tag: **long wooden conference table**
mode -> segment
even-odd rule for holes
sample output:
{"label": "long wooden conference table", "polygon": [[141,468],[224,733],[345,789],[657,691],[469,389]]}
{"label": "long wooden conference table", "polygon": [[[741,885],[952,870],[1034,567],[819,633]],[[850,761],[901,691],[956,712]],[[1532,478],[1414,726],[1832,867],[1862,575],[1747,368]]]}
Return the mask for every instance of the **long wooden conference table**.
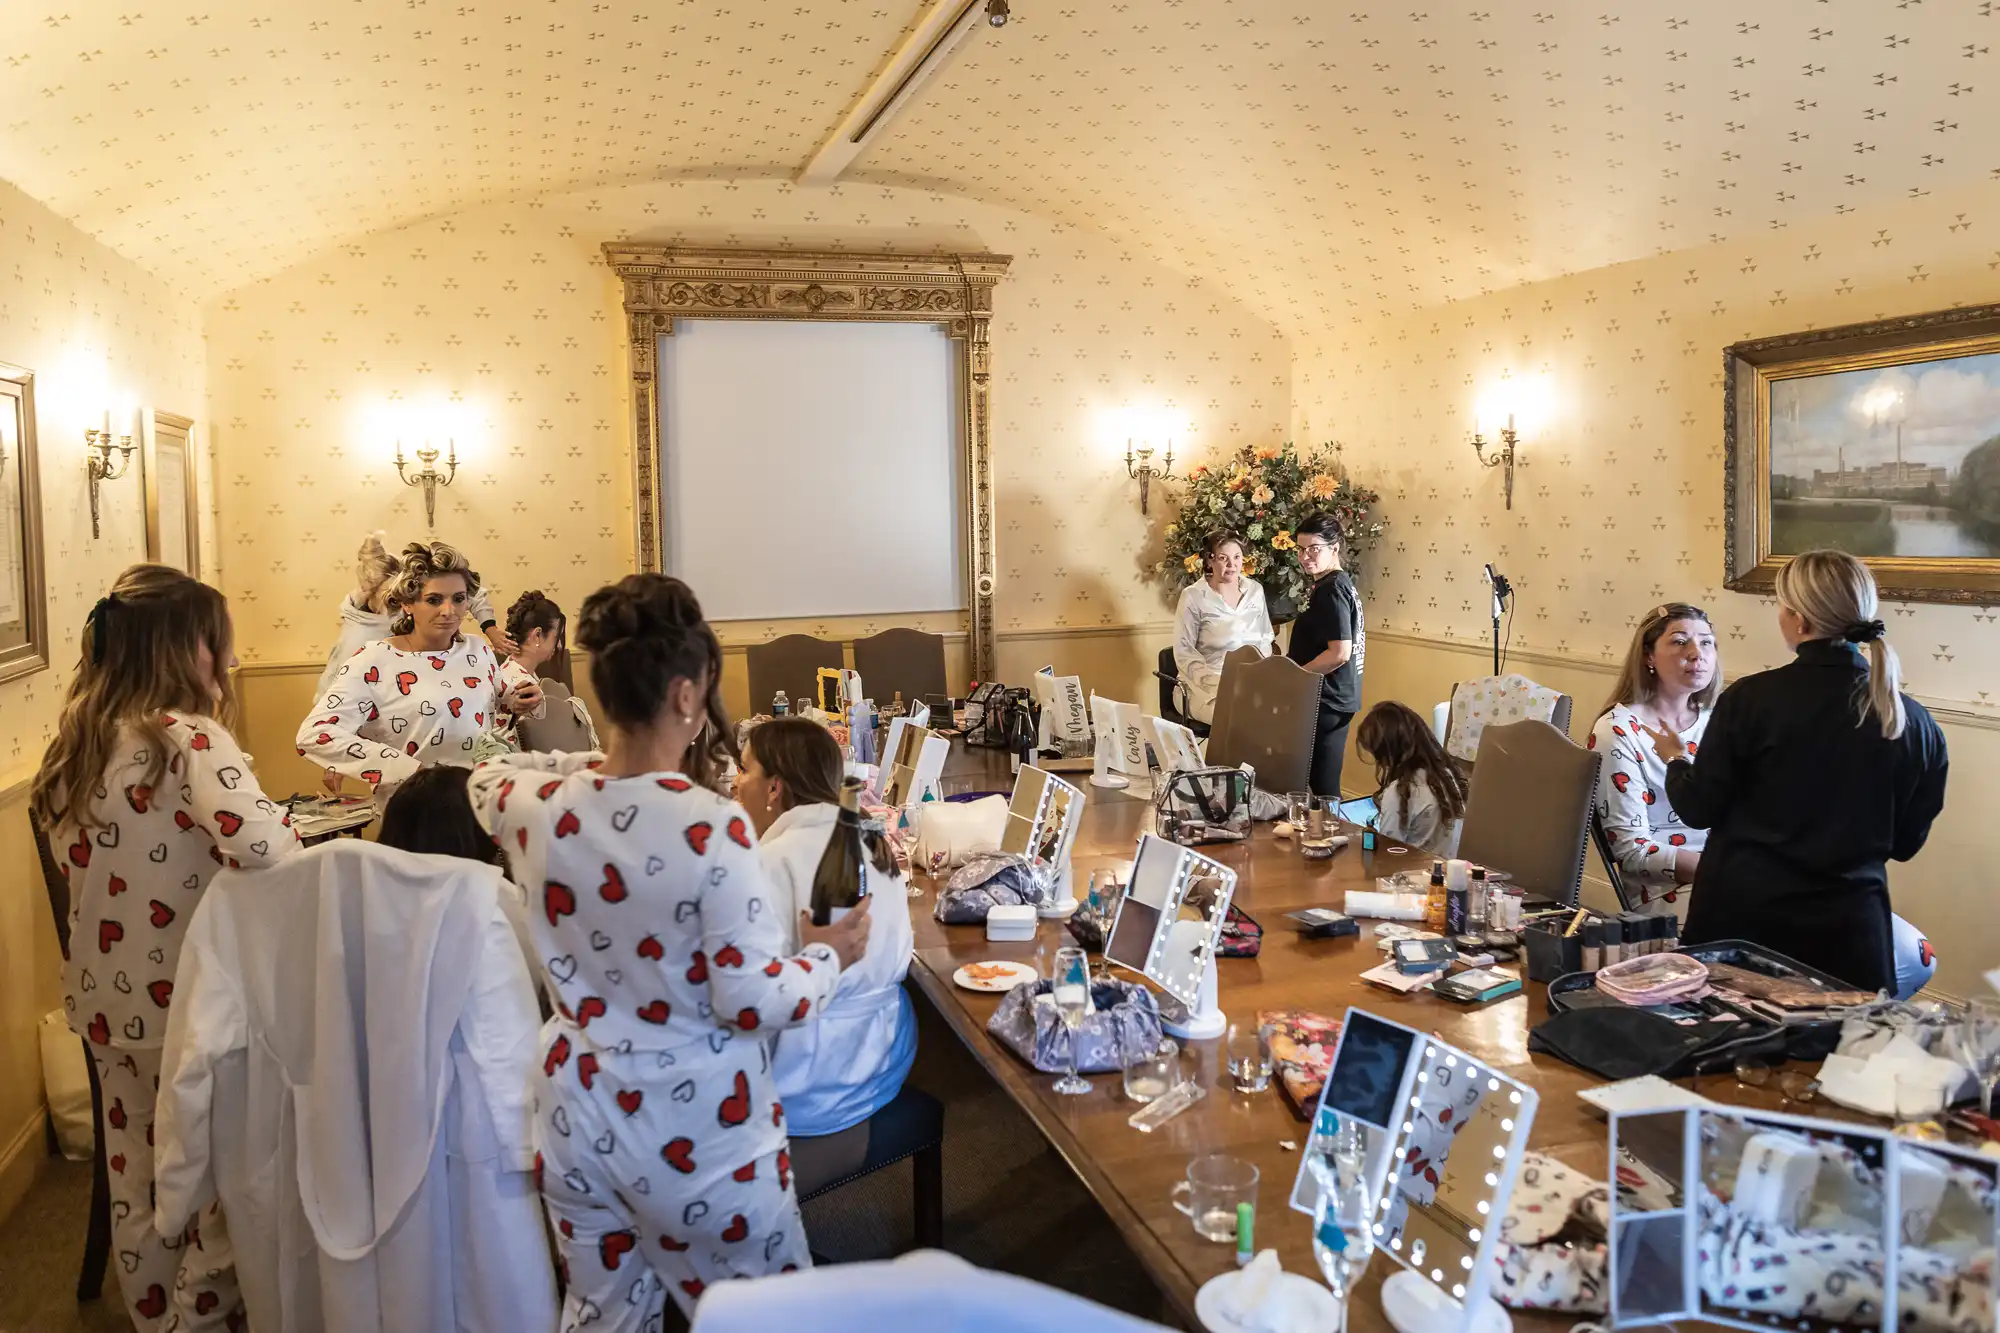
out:
{"label": "long wooden conference table", "polygon": [[[1037,942],[993,943],[976,926],[944,927],[933,916],[937,883],[917,875],[923,895],[909,899],[917,947],[909,979],[1063,1158],[1107,1213],[1185,1328],[1199,1329],[1194,1294],[1205,1281],[1235,1268],[1233,1247],[1203,1240],[1169,1199],[1192,1157],[1221,1151],[1250,1161],[1260,1169],[1256,1245],[1276,1248],[1286,1270],[1317,1277],[1307,1218],[1287,1205],[1309,1132],[1276,1089],[1240,1096],[1230,1088],[1219,1039],[1184,1043],[1183,1065],[1208,1094],[1153,1134],[1126,1124],[1136,1106],[1124,1098],[1118,1072],[1093,1075],[1089,1094],[1062,1097],[1051,1090],[1056,1076],[1038,1073],[986,1032],[1000,997],[957,987],[951,974],[963,964],[996,959],[1031,963],[1070,939],[1063,921],[1042,921]],[[1376,877],[1427,864],[1421,852],[1361,851],[1358,837],[1330,860],[1312,862],[1260,824],[1249,843],[1201,848],[1239,873],[1234,902],[1264,927],[1257,958],[1219,960],[1219,1001],[1232,1022],[1255,1023],[1259,1010],[1302,1007],[1337,1020],[1352,1005],[1437,1036],[1540,1092],[1530,1146],[1607,1179],[1607,1126],[1602,1116],[1573,1094],[1601,1081],[1573,1066],[1527,1049],[1528,1030],[1546,1015],[1543,986],[1472,1009],[1425,994],[1403,997],[1361,981],[1359,973],[1383,960],[1365,920],[1360,938],[1308,941],[1281,918],[1284,912],[1311,906],[1340,907],[1347,889],[1372,888]],[[1150,827],[1150,803],[1087,785],[1087,775],[1064,775],[1084,786],[1088,799],[1075,847],[1074,872],[1080,893],[1095,869],[1129,870],[1139,834]],[[977,789],[1006,790],[1012,783],[1003,753],[965,749],[956,741],[947,777]],[[1356,1333],[1389,1329],[1375,1293],[1394,1264],[1377,1255],[1354,1302],[1349,1328]],[[1688,1086],[1716,1100],[1777,1109],[1778,1098],[1723,1075],[1689,1081]],[[1566,1330],[1578,1316],[1515,1312],[1525,1330]]]}

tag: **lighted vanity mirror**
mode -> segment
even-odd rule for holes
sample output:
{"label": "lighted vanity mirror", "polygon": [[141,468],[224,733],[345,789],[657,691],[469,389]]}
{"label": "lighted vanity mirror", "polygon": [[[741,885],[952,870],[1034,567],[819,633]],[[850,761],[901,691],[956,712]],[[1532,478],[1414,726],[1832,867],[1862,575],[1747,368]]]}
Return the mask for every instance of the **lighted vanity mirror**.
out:
{"label": "lighted vanity mirror", "polygon": [[[1537,1106],[1536,1092],[1458,1049],[1363,1010],[1348,1010],[1319,1106],[1362,1125],[1368,1146],[1367,1178],[1374,1203],[1373,1246],[1405,1270],[1383,1285],[1383,1310],[1399,1329],[1504,1328],[1508,1316],[1487,1294],[1499,1232]],[[1293,1209],[1312,1214],[1318,1190],[1303,1161],[1290,1198]]]}
{"label": "lighted vanity mirror", "polygon": [[1054,866],[1066,863],[1076,835],[1084,803],[1083,792],[1040,768],[1023,767],[1016,778],[1000,850],[1024,855]]}
{"label": "lighted vanity mirror", "polygon": [[1219,862],[1149,833],[1141,836],[1129,881],[1103,952],[1107,960],[1143,974],[1184,1005],[1193,1006],[1199,1002],[1203,976],[1213,959],[1237,880],[1237,872]]}
{"label": "lighted vanity mirror", "polygon": [[884,804],[897,809],[922,799],[939,779],[949,752],[949,740],[920,725],[898,718],[892,724],[889,739],[890,750],[883,765],[882,793]]}

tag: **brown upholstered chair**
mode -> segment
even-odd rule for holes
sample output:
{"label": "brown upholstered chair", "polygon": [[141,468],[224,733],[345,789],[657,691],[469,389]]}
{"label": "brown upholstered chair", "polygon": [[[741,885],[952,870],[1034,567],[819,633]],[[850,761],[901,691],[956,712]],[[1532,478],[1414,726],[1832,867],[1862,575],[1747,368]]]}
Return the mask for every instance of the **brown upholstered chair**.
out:
{"label": "brown upholstered chair", "polygon": [[522,717],[518,723],[518,737],[522,751],[534,753],[583,753],[593,749],[592,725],[581,701],[576,699],[560,681],[545,677],[538,680],[546,699],[542,718]]}
{"label": "brown upholstered chair", "polygon": [[1210,765],[1233,767],[1248,763],[1255,770],[1257,786],[1268,792],[1282,793],[1307,789],[1316,739],[1321,677],[1280,656],[1259,657],[1253,648],[1233,651],[1225,658],[1206,755]]}
{"label": "brown upholstered chair", "polygon": [[1485,728],[1473,770],[1458,853],[1461,858],[1509,873],[1516,887],[1573,906],[1578,899],[1599,770],[1598,757],[1544,721],[1526,720]]}
{"label": "brown upholstered chair", "polygon": [[795,710],[816,698],[817,674],[821,668],[839,669],[845,665],[840,644],[800,634],[782,636],[767,643],[749,647],[746,652],[751,713],[767,713],[776,691],[785,690]]}
{"label": "brown upholstered chair", "polygon": [[943,636],[905,628],[892,628],[853,642],[854,664],[865,693],[879,705],[888,704],[899,692],[907,704],[921,703],[927,695],[948,695]]}

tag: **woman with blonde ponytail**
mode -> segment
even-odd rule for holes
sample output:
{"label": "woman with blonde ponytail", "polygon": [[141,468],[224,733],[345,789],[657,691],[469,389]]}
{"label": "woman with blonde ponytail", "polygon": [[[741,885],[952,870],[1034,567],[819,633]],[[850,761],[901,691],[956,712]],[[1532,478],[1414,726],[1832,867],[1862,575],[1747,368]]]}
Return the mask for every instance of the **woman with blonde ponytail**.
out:
{"label": "woman with blonde ponytail", "polygon": [[1709,829],[1683,933],[1688,944],[1734,938],[1760,943],[1863,989],[1897,991],[1897,920],[1891,912],[1885,862],[1909,860],[1921,849],[1943,804],[1947,772],[1946,742],[1925,708],[1899,691],[1898,658],[1877,615],[1877,585],[1864,563],[1840,551],[1816,550],[1792,558],[1777,574],[1778,626],[1795,659],[1790,664],[1741,679],[1721,694],[1695,759],[1670,730],[1645,730],[1667,766],[1666,789],[1673,807],[1689,827]]}

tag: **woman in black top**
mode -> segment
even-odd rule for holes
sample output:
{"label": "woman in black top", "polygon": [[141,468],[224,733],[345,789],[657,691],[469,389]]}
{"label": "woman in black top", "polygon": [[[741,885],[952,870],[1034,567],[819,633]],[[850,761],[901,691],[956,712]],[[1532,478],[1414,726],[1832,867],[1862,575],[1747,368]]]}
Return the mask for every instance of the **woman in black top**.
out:
{"label": "woman in black top", "polygon": [[1813,551],[1793,558],[1776,576],[1780,631],[1797,656],[1791,664],[1741,679],[1722,694],[1693,761],[1671,731],[1646,731],[1667,767],[1667,798],[1686,824],[1711,831],[1697,871],[1683,938],[1690,945],[1725,938],[1750,939],[1866,990],[1896,989],[1886,860],[1908,861],[1920,850],[1943,803],[1947,771],[1946,742],[1926,710],[1897,690],[1898,661],[1878,619],[1876,583],[1862,562],[1838,551]]}
{"label": "woman in black top", "polygon": [[1322,675],[1316,741],[1309,785],[1313,793],[1338,800],[1349,724],[1359,710],[1365,643],[1362,608],[1351,577],[1341,567],[1341,531],[1335,518],[1317,512],[1301,522],[1294,534],[1300,563],[1313,585],[1308,605],[1294,625],[1287,656],[1304,669]]}

